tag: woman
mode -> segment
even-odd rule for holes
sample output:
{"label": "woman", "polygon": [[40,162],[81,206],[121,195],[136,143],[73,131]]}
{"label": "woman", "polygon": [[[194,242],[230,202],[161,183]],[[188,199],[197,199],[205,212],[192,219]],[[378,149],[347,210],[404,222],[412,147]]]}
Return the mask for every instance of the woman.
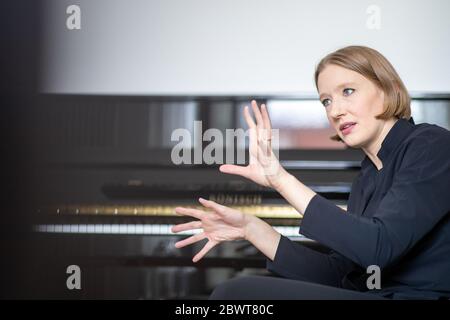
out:
{"label": "woman", "polygon": [[[270,122],[266,106],[258,107],[256,102],[252,100],[252,108],[256,121],[250,116],[248,106],[243,112],[250,131],[250,164],[245,167],[227,164],[220,167],[221,172],[243,176],[263,186],[274,188],[303,216],[300,233],[332,249],[328,254],[315,251],[283,236],[262,220],[208,200],[199,199],[207,211],[177,207],[177,213],[194,217],[199,220],[172,227],[174,232],[202,228],[202,232],[176,243],[178,249],[206,238],[208,242],[192,260],[197,261],[220,242],[241,239],[247,239],[267,257],[267,268],[284,278],[253,276],[233,279],[219,286],[212,294],[211,299],[297,299],[446,298],[450,297],[450,135],[446,129],[430,124],[415,125],[410,114],[410,98],[398,74],[384,56],[372,49],[360,46],[349,46],[336,51],[323,58],[315,71],[315,83],[329,122],[337,134],[333,138],[353,148],[361,148],[365,154],[360,173],[353,183],[346,212],[313,191],[283,169],[271,149]],[[381,271],[381,288],[369,290],[366,283],[368,278],[367,267],[377,265]]]}

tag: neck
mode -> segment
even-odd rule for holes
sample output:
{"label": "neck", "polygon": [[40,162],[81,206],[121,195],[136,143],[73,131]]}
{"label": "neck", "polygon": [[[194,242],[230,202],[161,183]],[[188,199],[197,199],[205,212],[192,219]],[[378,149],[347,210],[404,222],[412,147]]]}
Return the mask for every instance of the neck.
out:
{"label": "neck", "polygon": [[391,129],[394,125],[398,119],[394,118],[394,119],[387,120],[384,124],[382,128],[373,141],[372,141],[366,146],[361,148],[367,156],[373,162],[377,169],[378,170],[382,170],[383,166],[381,159],[379,159],[377,155],[381,148],[382,143]]}

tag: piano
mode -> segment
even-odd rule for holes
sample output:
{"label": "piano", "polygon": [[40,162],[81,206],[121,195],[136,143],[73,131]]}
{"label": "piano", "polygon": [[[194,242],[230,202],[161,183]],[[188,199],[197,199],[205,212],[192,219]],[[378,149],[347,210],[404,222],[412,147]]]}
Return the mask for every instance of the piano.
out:
{"label": "piano", "polygon": [[[42,293],[43,297],[153,299],[205,298],[218,283],[241,273],[266,274],[264,256],[246,241],[224,243],[216,247],[197,263],[192,263],[192,258],[205,242],[178,249],[173,246],[176,241],[193,233],[188,231],[173,235],[171,226],[193,219],[175,214],[174,209],[178,206],[201,207],[196,199],[203,197],[238,209],[247,214],[255,215],[266,221],[282,234],[317,250],[329,250],[301,235],[301,215],[273,190],[261,187],[240,177],[224,174],[218,171],[218,165],[174,165],[170,157],[171,148],[170,131],[178,127],[188,127],[193,119],[201,120],[207,127],[232,128],[242,126],[239,111],[250,99],[245,97],[141,97],[57,95],[41,95],[39,102],[33,110],[33,130],[36,168],[33,178],[33,187],[36,193],[32,223],[37,269],[48,270],[42,280],[46,282],[47,291]],[[314,190],[345,209],[352,181],[358,172],[362,157],[360,151],[345,149],[292,149],[280,149],[280,161],[285,168]],[[65,287],[65,268],[70,265],[80,265],[83,277],[83,290],[72,292]]]}

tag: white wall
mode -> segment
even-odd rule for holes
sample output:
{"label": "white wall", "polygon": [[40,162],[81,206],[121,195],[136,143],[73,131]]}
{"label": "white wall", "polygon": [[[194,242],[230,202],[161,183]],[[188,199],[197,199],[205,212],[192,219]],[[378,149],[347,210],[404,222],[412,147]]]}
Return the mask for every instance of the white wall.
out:
{"label": "white wall", "polygon": [[[450,0],[372,0],[309,1],[289,0],[149,0],[47,0],[45,8],[45,24],[43,62],[43,91],[63,93],[168,95],[175,94],[237,95],[278,94],[286,95],[315,94],[313,79],[314,67],[324,54],[343,46],[353,44],[368,45],[382,52],[394,65],[411,92],[450,92]],[[66,7],[77,3],[81,8],[81,30],[66,29]],[[370,5],[377,5],[381,10],[381,30],[370,30],[365,26],[369,15],[365,12]]]}

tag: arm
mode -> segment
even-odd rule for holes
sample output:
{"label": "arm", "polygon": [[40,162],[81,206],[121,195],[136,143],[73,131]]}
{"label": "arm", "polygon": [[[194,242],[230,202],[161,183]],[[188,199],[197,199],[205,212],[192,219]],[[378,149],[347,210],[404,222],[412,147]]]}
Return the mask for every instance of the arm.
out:
{"label": "arm", "polygon": [[296,209],[299,213],[304,214],[309,204],[312,199],[316,194],[314,191],[305,185],[292,175],[287,172],[283,168],[283,171],[277,183],[273,185],[274,189]]}
{"label": "arm", "polygon": [[283,236],[281,236],[274,260],[268,259],[266,263],[266,268],[270,271],[286,278],[300,280],[338,287],[342,287],[344,278],[352,271],[356,270],[358,266],[338,253],[332,252],[328,254],[319,252],[305,246],[300,243],[297,243]]}
{"label": "arm", "polygon": [[[194,258],[194,263],[202,258],[209,250],[222,241],[228,241],[240,239],[247,239],[267,257],[273,261],[281,235],[269,225],[260,219],[220,205],[214,202],[200,199],[201,203],[207,208],[212,209],[214,214],[209,214],[205,211],[186,208],[176,208],[177,213],[191,216],[200,220],[175,226],[172,231],[176,232],[193,229],[203,229],[203,232],[178,242],[176,247],[182,247],[206,238],[210,240],[205,246]],[[271,147],[272,131],[270,121],[266,107],[263,104],[260,111],[255,101],[251,102],[257,125],[250,115],[248,107],[244,107],[244,116],[249,127],[250,137],[249,157],[250,161],[249,166],[223,165],[219,168],[222,172],[241,175],[261,185],[274,187],[280,185],[284,176],[287,172],[282,168]],[[296,197],[305,207],[315,193],[311,190],[293,178],[291,183],[302,187],[301,194],[294,195],[295,188],[291,188],[292,198]]]}
{"label": "arm", "polygon": [[187,238],[176,243],[176,247],[180,248],[207,238],[208,240],[204,247],[194,256],[193,261],[197,262],[210,250],[216,245],[224,241],[244,239],[249,241],[267,257],[267,269],[284,277],[336,286],[341,286],[341,280],[354,266],[350,261],[339,255],[320,253],[296,243],[281,235],[268,224],[262,220],[252,215],[246,215],[238,211],[204,199],[200,199],[201,204],[214,211],[208,212],[201,210],[180,207],[176,209],[177,213],[194,217],[200,220],[178,225],[173,227],[174,232],[193,229],[202,229],[202,232]]}
{"label": "arm", "polygon": [[301,228],[302,234],[318,241],[340,253],[361,266],[365,267],[375,264],[382,268],[387,267],[402,257],[409,251],[449,213],[450,205],[448,190],[450,190],[450,169],[448,139],[443,144],[426,141],[419,142],[405,154],[405,159],[390,188],[381,202],[376,213],[373,217],[367,217],[346,213],[329,201],[318,195],[314,196],[306,209]]}
{"label": "arm", "polygon": [[247,219],[244,229],[244,238],[250,242],[270,260],[274,260],[278,245],[279,245],[281,234],[277,232],[274,228],[264,221],[254,216],[246,215]]}

